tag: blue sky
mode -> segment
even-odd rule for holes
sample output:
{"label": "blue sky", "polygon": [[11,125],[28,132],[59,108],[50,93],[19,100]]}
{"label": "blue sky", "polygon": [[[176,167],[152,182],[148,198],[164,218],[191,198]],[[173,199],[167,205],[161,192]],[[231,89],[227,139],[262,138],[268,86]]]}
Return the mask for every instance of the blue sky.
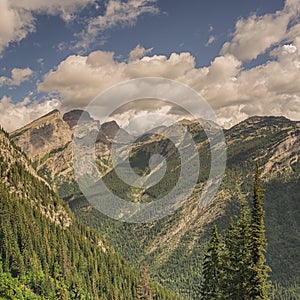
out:
{"label": "blue sky", "polygon": [[[232,125],[254,114],[264,114],[283,115],[293,119],[300,119],[300,92],[298,88],[300,59],[299,23],[300,7],[298,0],[255,0],[251,1],[223,0],[202,1],[196,0],[179,1],[165,0],[110,0],[106,1],[86,0],[1,0],[0,7],[0,51],[1,55],[0,76],[0,122],[7,129],[12,131],[53,108],[59,108],[64,111],[73,108],[84,107],[93,96],[116,83],[141,76],[160,76],[180,81],[190,86],[203,95],[214,109],[222,122],[227,126]],[[94,74],[89,77],[91,65],[87,61],[92,61]],[[78,95],[86,87],[86,97]],[[86,75],[73,78],[76,73]]]}

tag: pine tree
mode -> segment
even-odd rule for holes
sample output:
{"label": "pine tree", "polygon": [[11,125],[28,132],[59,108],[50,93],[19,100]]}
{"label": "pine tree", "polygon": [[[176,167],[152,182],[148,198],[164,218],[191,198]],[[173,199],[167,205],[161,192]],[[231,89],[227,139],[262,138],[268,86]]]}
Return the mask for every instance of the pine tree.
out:
{"label": "pine tree", "polygon": [[222,294],[225,299],[233,298],[236,293],[236,289],[235,285],[237,281],[238,277],[237,256],[236,258],[237,250],[237,229],[235,223],[231,217],[229,224],[229,226],[225,234],[224,239],[224,250],[222,254],[223,270],[224,271],[221,284],[222,288]]}
{"label": "pine tree", "polygon": [[201,299],[206,300],[212,300],[223,299],[221,291],[222,275],[221,247],[221,243],[216,225],[214,225],[212,238],[209,244],[209,247],[206,255],[204,259],[203,270],[203,279],[201,291]]}
{"label": "pine tree", "polygon": [[263,192],[260,185],[259,170],[258,164],[256,164],[256,169],[254,187],[254,194],[252,215],[251,224],[251,243],[250,247],[252,256],[251,276],[250,280],[251,286],[251,292],[250,290],[251,299],[256,300],[264,300],[269,299],[269,292],[271,284],[268,279],[268,275],[270,268],[266,264],[265,254],[266,250],[266,242],[265,231],[264,216],[265,214],[263,204]]}
{"label": "pine tree", "polygon": [[231,221],[227,232],[225,236],[224,243],[225,247],[223,257],[224,270],[222,288],[222,294],[225,299],[251,300],[249,283],[251,275],[250,269],[252,264],[252,258],[250,250],[250,213],[249,208],[245,199],[242,199],[241,203],[239,216],[236,222]]}
{"label": "pine tree", "polygon": [[152,293],[150,285],[150,277],[148,273],[148,267],[146,263],[147,262],[144,262],[142,268],[141,279],[140,283],[137,288],[137,300],[152,300]]}

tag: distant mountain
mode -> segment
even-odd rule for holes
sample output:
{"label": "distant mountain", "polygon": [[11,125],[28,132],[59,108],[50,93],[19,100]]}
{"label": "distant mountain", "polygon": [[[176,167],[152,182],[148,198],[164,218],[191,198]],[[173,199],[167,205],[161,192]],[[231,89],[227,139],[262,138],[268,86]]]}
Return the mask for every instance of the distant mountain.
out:
{"label": "distant mountain", "polygon": [[[71,140],[63,146],[48,148],[48,152],[41,158],[35,159],[36,155],[27,144],[31,144],[29,136],[23,133],[26,127],[35,132],[40,125],[40,119],[10,135],[34,162],[40,172],[47,176],[50,183],[54,184],[62,197],[66,199],[75,213],[82,221],[103,233],[123,256],[137,266],[145,259],[147,260],[153,277],[166,286],[181,293],[188,299],[198,299],[201,282],[201,266],[209,230],[213,223],[217,223],[221,230],[227,227],[229,217],[236,214],[240,197],[251,198],[253,175],[256,161],[259,162],[265,192],[266,226],[268,242],[267,258],[272,268],[272,280],[283,290],[297,290],[300,279],[300,234],[299,214],[300,210],[300,122],[294,122],[282,117],[260,117],[256,116],[246,120],[224,132],[227,145],[227,162],[226,171],[220,189],[208,206],[200,210],[198,202],[210,171],[210,152],[207,137],[200,123],[196,121],[183,120],[181,124],[186,127],[191,134],[199,150],[201,169],[196,187],[187,202],[173,214],[161,220],[144,225],[128,224],[112,220],[95,210],[84,198],[75,182],[71,162]],[[177,127],[172,126],[159,128],[159,135],[146,134],[134,142],[131,154],[131,164],[137,174],[147,174],[149,165],[149,153],[160,153],[169,159],[167,173],[173,174],[171,182],[162,181],[157,187],[143,190],[138,190],[122,183],[112,169],[110,147],[111,138],[118,127],[114,121],[98,131],[101,136],[96,143],[97,164],[105,183],[117,194],[129,201],[137,201],[146,202],[158,199],[176,184],[178,168],[180,164],[174,155],[176,152],[170,141],[163,136],[173,134]],[[213,132],[214,124],[209,122],[206,127]]]}
{"label": "distant mountain", "polygon": [[67,123],[63,119],[59,111],[55,110],[38,119],[24,127],[19,130],[15,131],[13,137],[17,144],[22,144],[22,148],[25,153],[29,153],[33,161],[40,160],[53,149],[59,149],[65,147],[68,141],[70,141],[72,136],[72,132]]}
{"label": "distant mountain", "polygon": [[80,118],[83,121],[89,122],[94,120],[93,119],[88,112],[81,110],[73,110],[68,112],[63,115],[63,119],[70,127],[72,129],[76,126]]}
{"label": "distant mountain", "polygon": [[[136,299],[137,287],[140,283],[140,274],[129,266],[107,241],[97,232],[87,227],[77,220],[65,202],[59,198],[49,185],[36,171],[32,166],[30,161],[18,146],[11,142],[7,133],[0,129],[0,299],[92,299]],[[64,137],[59,137],[58,131],[65,130],[69,133],[68,129],[62,121],[59,113],[55,111],[24,128],[22,133],[15,136],[18,141],[29,139],[26,149],[39,149],[45,153],[48,146],[53,146],[57,140],[59,148],[63,146]],[[176,296],[154,283],[150,283],[157,299],[176,299]],[[38,157],[38,151],[34,151],[34,157]],[[31,148],[31,142],[35,147]],[[32,128],[33,124],[38,127]]]}

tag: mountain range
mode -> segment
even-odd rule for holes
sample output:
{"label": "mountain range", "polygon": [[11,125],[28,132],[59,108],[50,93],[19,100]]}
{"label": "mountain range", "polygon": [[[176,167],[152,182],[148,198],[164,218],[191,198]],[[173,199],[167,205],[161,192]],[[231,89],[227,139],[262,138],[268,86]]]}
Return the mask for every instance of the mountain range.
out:
{"label": "mountain range", "polygon": [[[199,152],[201,168],[196,186],[188,200],[174,213],[157,221],[145,224],[131,224],[111,219],[97,210],[85,199],[75,179],[72,160],[73,138],[77,123],[80,117],[98,131],[95,146],[97,168],[107,186],[116,194],[129,201],[145,203],[157,200],[160,196],[169,192],[176,183],[179,163],[171,141],[164,137],[174,130],[174,126],[159,128],[160,134],[147,134],[134,141],[130,155],[130,162],[136,174],[145,175],[149,170],[150,153],[161,153],[168,161],[166,172],[175,176],[167,176],[171,181],[163,181],[152,188],[138,189],[121,182],[114,171],[111,156],[111,146],[120,127],[115,121],[101,124],[86,112],[75,110],[63,115],[56,110],[9,134],[10,138],[29,158],[26,168],[38,176],[46,187],[51,187],[66,201],[76,217],[83,223],[94,229],[92,231],[110,242],[112,246],[131,266],[138,268],[143,261],[147,261],[152,278],[167,288],[181,295],[186,299],[198,299],[201,282],[202,261],[211,227],[215,222],[222,231],[227,227],[229,218],[236,214],[241,198],[251,199],[255,163],[259,162],[265,197],[266,223],[266,231],[268,243],[267,260],[272,269],[271,278],[276,287],[274,299],[287,299],[278,297],[288,292],[290,299],[298,299],[300,276],[300,219],[300,122],[292,121],[282,117],[266,117],[254,116],[240,123],[224,132],[227,149],[226,171],[219,190],[209,204],[203,208],[199,208],[199,200],[210,171],[210,155],[209,142],[201,122],[184,120],[180,124],[185,127],[193,138]],[[72,217],[62,218],[64,225],[72,222],[73,215],[63,203],[59,202]],[[123,130],[122,137],[126,140],[136,139]],[[59,217],[54,217],[54,222],[58,223]]]}

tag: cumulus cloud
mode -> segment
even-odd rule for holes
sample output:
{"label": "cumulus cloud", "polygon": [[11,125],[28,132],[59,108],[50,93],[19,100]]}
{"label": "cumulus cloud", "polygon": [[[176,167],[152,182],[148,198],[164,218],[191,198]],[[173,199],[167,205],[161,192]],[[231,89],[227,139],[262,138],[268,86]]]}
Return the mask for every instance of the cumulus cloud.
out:
{"label": "cumulus cloud", "polygon": [[224,44],[221,51],[222,55],[229,53],[234,55],[239,59],[243,61],[256,59],[259,54],[265,53],[268,48],[281,42],[287,38],[290,30],[289,25],[293,20],[299,17],[300,3],[298,0],[287,0],[283,9],[271,14],[266,14],[262,16],[259,16],[255,14],[246,19],[242,18],[237,21],[232,40]]}
{"label": "cumulus cloud", "polygon": [[100,92],[121,81],[125,80],[126,78],[122,70],[126,63],[115,63],[113,59],[113,53],[100,51],[96,51],[87,56],[71,55],[65,61],[61,62],[57,69],[50,72],[46,75],[43,82],[38,85],[39,91],[51,92],[49,93],[56,92],[64,99],[64,107],[73,107],[75,102],[77,106],[83,107]]}
{"label": "cumulus cloud", "polygon": [[51,71],[44,77],[44,81],[37,86],[39,90],[45,92],[57,92],[63,99],[64,107],[73,107],[75,102],[77,106],[84,106],[102,91],[122,81],[140,77],[145,77],[158,76],[173,79],[183,76],[188,71],[194,68],[195,64],[195,59],[188,53],[172,54],[168,57],[160,55],[160,56],[155,55],[151,57],[145,56],[138,60],[126,62],[115,62],[113,52],[96,51],[86,56],[70,56],[59,65],[56,69]]}
{"label": "cumulus cloud", "polygon": [[77,12],[89,4],[95,2],[95,0],[42,0],[44,1],[36,0],[0,0],[0,55],[10,42],[18,42],[25,38],[29,33],[35,31],[35,14],[42,14],[59,15],[63,20],[68,22],[72,20]]}
{"label": "cumulus cloud", "polygon": [[0,77],[0,86],[5,85],[17,86],[24,82],[25,81],[29,80],[33,72],[30,68],[20,69],[22,68],[14,68],[11,72],[11,78],[10,78],[3,76]]}
{"label": "cumulus cloud", "polygon": [[105,14],[92,19],[90,21],[88,24],[87,29],[80,33],[78,36],[80,39],[74,48],[87,49],[91,43],[95,42],[96,38],[98,37],[109,29],[117,27],[121,27],[132,26],[136,24],[137,20],[141,15],[148,14],[152,15],[160,12],[156,5],[157,0],[127,0],[126,2],[119,0],[111,0],[107,3]]}
{"label": "cumulus cloud", "polygon": [[46,114],[52,110],[60,108],[60,101],[56,99],[47,100],[41,103],[36,102],[32,102],[28,97],[21,102],[17,103],[13,103],[11,98],[4,96],[0,101],[0,115],[1,125],[9,132],[21,127],[29,123],[42,115]]}
{"label": "cumulus cloud", "polygon": [[144,56],[133,61],[123,62],[117,62],[114,58],[114,53],[101,51],[93,52],[87,56],[71,56],[59,64],[57,68],[46,74],[43,81],[39,83],[38,90],[45,92],[57,92],[62,100],[62,106],[66,109],[74,107],[85,107],[93,98],[106,89],[122,81],[142,77],[162,77],[179,81],[193,88],[203,96],[214,109],[223,124],[232,125],[252,115],[284,115],[292,119],[300,119],[300,38],[296,37],[293,41],[276,47],[271,53],[272,60],[250,69],[244,69],[241,61],[231,54],[217,56],[208,67],[196,67],[194,57],[189,53],[172,53],[169,57],[162,55]]}
{"label": "cumulus cloud", "polygon": [[152,100],[152,104],[151,107],[147,107],[147,104],[145,105],[144,101],[140,101],[139,100],[140,104],[134,103],[141,107],[135,108],[127,109],[120,113],[115,114],[110,118],[106,121],[115,120],[128,132],[133,135],[137,136],[142,134],[152,129],[162,125],[168,126],[175,122],[173,120],[179,120],[183,117],[172,118],[168,118],[168,115],[172,107],[167,105],[156,107],[156,101]]}

